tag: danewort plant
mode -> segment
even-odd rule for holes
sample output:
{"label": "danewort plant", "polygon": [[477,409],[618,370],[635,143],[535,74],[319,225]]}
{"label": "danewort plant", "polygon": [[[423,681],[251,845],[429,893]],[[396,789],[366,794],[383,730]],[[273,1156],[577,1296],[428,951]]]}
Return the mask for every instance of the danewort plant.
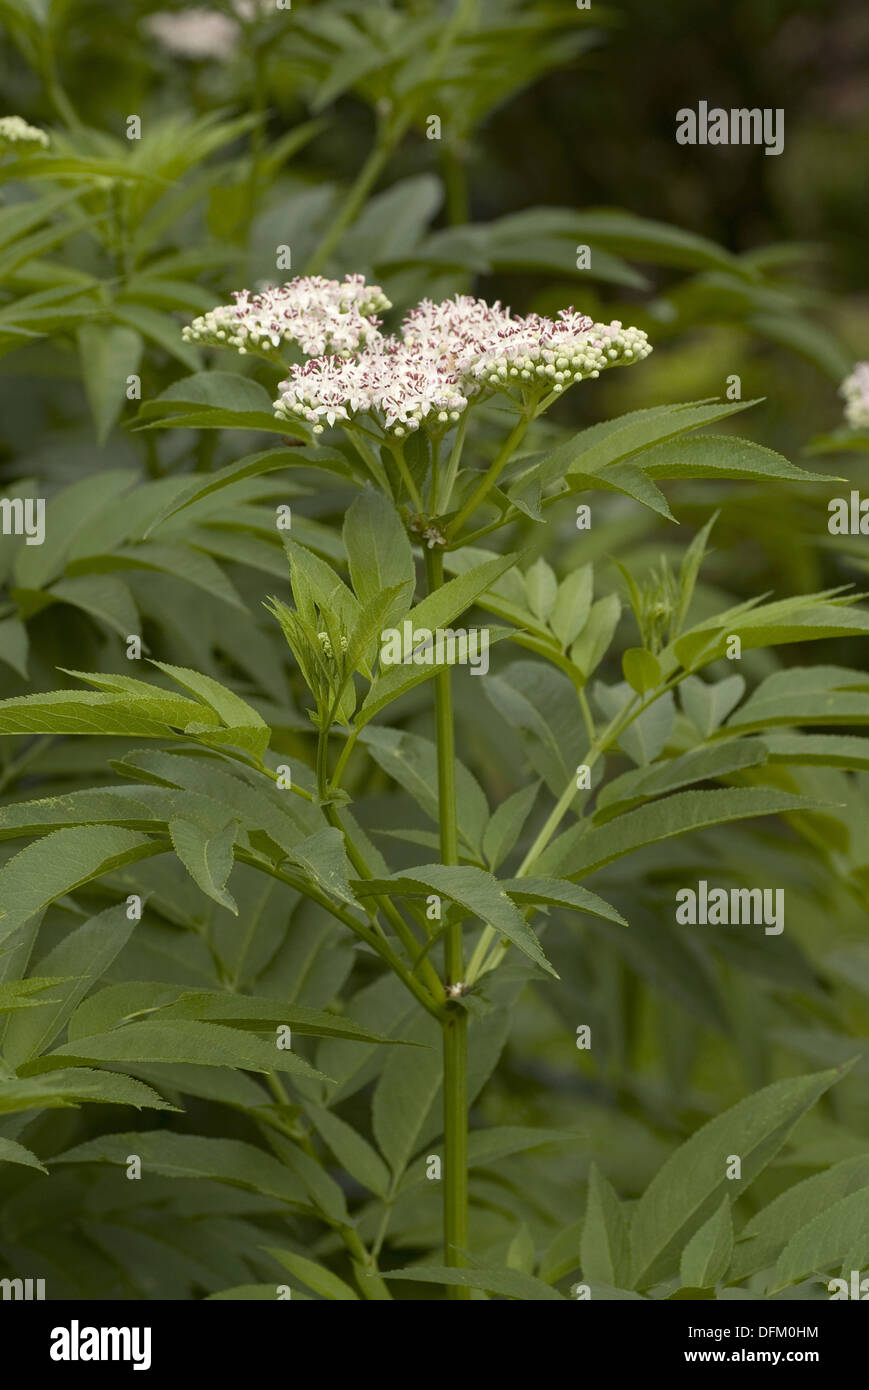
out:
{"label": "danewort plant", "polygon": [[[829,1165],[755,1205],[754,1185],[854,1058],[834,1050],[822,1071],[773,1081],[697,1128],[631,1204],[592,1166],[584,1221],[564,1223],[540,1258],[523,1219],[505,1248],[474,1231],[508,1202],[497,1179],[471,1193],[471,1173],[546,1144],[576,1146],[576,1131],[510,1124],[469,1126],[470,1107],[498,1060],[520,992],[601,967],[593,942],[637,958],[651,951],[664,986],[729,1028],[701,953],[661,921],[656,946],[640,939],[684,877],[710,878],[756,881],[744,841],[672,862],[669,840],[778,817],[789,833],[766,840],[775,871],[796,874],[801,842],[828,854],[829,872],[866,891],[837,822],[836,778],[869,765],[863,740],[804,729],[869,722],[866,677],[842,666],[776,670],[769,652],[786,643],[865,637],[869,617],[844,590],[730,603],[699,584],[714,517],[701,528],[675,567],[665,556],[642,575],[619,565],[633,638],[625,643],[620,589],[604,591],[591,560],[558,574],[544,558],[479,545],[520,521],[538,529],[572,496],[612,492],[668,517],[661,477],[817,480],[748,440],[694,433],[745,407],[716,400],[649,407],[593,426],[547,448],[543,415],[568,388],[648,357],[645,332],[564,310],[552,319],[462,295],[410,309],[396,334],[383,331],[388,297],[357,274],[338,282],[314,275],[248,293],[193,320],[184,341],[261,360],[272,378],[272,427],[287,434],[282,446],[203,474],[148,483],[126,560],[183,567],[210,523],[226,527],[225,501],[249,502],[251,484],[293,465],[339,481],[351,494],[340,537],[319,526],[299,540],[289,505],[276,508],[290,590],[266,603],[290,650],[301,715],[186,665],[155,659],[150,677],[70,670],[80,686],[0,702],[0,733],[31,738],[7,782],[54,738],[86,734],[100,741],[116,781],[11,802],[0,811],[0,835],[32,841],[0,867],[3,1159],[45,1171],[43,1156],[75,1176],[105,1162],[132,1181],[93,1189],[92,1241],[106,1250],[127,1207],[145,1268],[154,1264],[166,1210],[179,1200],[210,1216],[170,1275],[224,1297],[276,1297],[273,1264],[321,1299],[390,1299],[405,1280],[442,1287],[449,1298],[672,1297],[735,1286],[758,1298],[798,1285],[813,1297],[818,1272],[860,1267],[864,1252],[852,1230],[869,1188],[867,1159],[831,1144]],[[457,753],[454,699],[470,673],[471,633],[486,636],[482,700],[515,741],[514,765],[533,773],[494,807]],[[141,410],[144,424],[264,427],[257,382],[220,369],[194,376]],[[88,1101],[153,1109],[167,1121],[146,1131],[108,1131],[44,1154],[21,1142],[30,1113]],[[361,794],[385,773],[436,826],[403,826],[390,863],[354,811]],[[185,1096],[243,1117],[243,1134],[199,1133]],[[59,907],[78,922],[28,969],[42,912]],[[248,1190],[238,1202],[169,1195],[172,1183],[206,1178]],[[103,985],[106,969],[149,921],[133,970]],[[623,859],[654,851],[632,894],[618,884]],[[734,889],[749,931],[764,930],[749,885]],[[432,1193],[440,1204],[441,1235],[413,1214]],[[606,1022],[570,1020],[578,1053]],[[753,690],[731,665],[762,653]],[[594,676],[618,652],[622,677],[609,685]],[[804,979],[798,952],[768,967]],[[572,503],[578,535],[588,529],[589,503]],[[345,1007],[339,992],[351,973],[364,981]],[[46,562],[30,570],[33,592],[53,574]],[[613,887],[606,897],[584,885],[595,874]],[[835,1006],[816,990],[812,1006],[822,1014]],[[12,1223],[26,1246],[26,1209]]]}

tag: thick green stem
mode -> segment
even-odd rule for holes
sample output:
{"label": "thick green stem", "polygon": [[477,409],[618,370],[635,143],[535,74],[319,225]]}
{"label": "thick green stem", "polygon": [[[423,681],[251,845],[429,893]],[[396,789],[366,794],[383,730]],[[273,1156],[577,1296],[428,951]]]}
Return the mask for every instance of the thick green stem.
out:
{"label": "thick green stem", "polygon": [[[447,1267],[462,1267],[468,1239],[467,1118],[467,1014],[459,1004],[449,1005],[442,1020],[444,1117],[444,1258]],[[435,676],[436,725],[440,845],[442,862],[448,866],[459,863],[455,774],[455,742],[450,671],[448,667]],[[448,923],[444,933],[446,987],[461,985],[463,977],[463,949],[461,920]],[[443,582],[443,552],[431,550],[425,554],[428,592],[434,592]],[[470,1289],[450,1285],[447,1289],[447,1299],[469,1299]]]}
{"label": "thick green stem", "polygon": [[[453,1007],[443,1023],[444,1153],[444,1230],[445,1264],[451,1268],[465,1265],[464,1253],[468,1245],[467,1061],[467,1013],[461,1007]],[[447,1289],[447,1299],[467,1300],[470,1296],[470,1289],[450,1285]]]}

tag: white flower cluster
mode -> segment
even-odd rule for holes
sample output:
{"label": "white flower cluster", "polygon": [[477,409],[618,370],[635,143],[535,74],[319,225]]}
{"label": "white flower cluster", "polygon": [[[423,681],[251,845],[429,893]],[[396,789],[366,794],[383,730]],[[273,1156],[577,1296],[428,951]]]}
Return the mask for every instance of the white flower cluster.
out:
{"label": "white flower cluster", "polygon": [[22,145],[33,144],[48,148],[50,144],[50,137],[46,132],[26,122],[20,115],[11,115],[0,118],[0,144]]}
{"label": "white flower cluster", "polygon": [[225,60],[232,56],[238,44],[240,29],[236,22],[227,15],[203,7],[190,9],[180,13],[158,12],[148,17],[144,22],[145,31],[169,52],[179,57],[194,60],[216,59]]}
{"label": "white flower cluster", "polygon": [[356,356],[337,359],[321,356],[292,369],[273,408],[280,419],[303,418],[316,432],[363,411],[374,414],[387,430],[400,437],[424,423],[441,431],[458,420],[472,398],[487,392],[519,390],[526,396],[541,398],[610,367],[642,360],[651,350],[645,332],[616,322],[601,325],[571,309],[560,312],[557,321],[537,315],[513,318],[509,310],[463,295],[439,304],[424,301],[406,316],[400,338],[373,336]]}
{"label": "white flower cluster", "polygon": [[234,292],[234,304],[220,306],[197,318],[181,331],[185,341],[234,347],[241,353],[261,347],[276,349],[283,343],[296,343],[309,356],[351,353],[380,338],[378,312],[391,306],[378,286],[367,286],[362,275],[348,275],[342,283],[317,276],[298,278],[281,286],[255,293],[245,290]]}
{"label": "white flower cluster", "polygon": [[[238,47],[241,34],[241,27],[233,18],[218,11],[203,7],[193,7],[182,12],[160,11],[146,18],[143,26],[146,32],[173,55],[193,61],[213,59],[219,61],[225,61],[233,56]],[[259,14],[273,12],[275,8],[274,0],[233,0],[232,8],[242,21],[251,21]]]}
{"label": "white flower cluster", "polygon": [[853,372],[840,385],[840,393],[845,400],[845,416],[848,424],[855,429],[869,429],[869,361],[856,364]]}

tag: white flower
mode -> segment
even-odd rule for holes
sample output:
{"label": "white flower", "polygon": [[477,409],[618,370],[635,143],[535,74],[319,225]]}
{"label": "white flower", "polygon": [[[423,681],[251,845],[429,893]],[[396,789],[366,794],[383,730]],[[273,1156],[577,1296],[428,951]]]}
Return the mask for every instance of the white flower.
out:
{"label": "white flower", "polygon": [[189,9],[179,13],[159,11],[144,20],[144,29],[168,51],[180,57],[195,60],[211,59],[226,60],[236,51],[241,31],[239,26],[230,16],[203,7]]}
{"label": "white flower", "polygon": [[472,398],[493,391],[515,391],[524,401],[537,402],[611,366],[640,361],[652,351],[644,331],[618,323],[598,324],[571,309],[560,312],[557,321],[537,315],[513,318],[509,310],[464,295],[438,304],[425,300],[405,317],[400,338],[372,336],[358,355],[336,362],[334,358],[318,357],[301,366],[292,367],[274,407],[279,418],[304,418],[317,431],[362,411],[374,415],[385,429],[400,437],[425,425],[436,432],[443,432],[456,422]]}
{"label": "white flower", "polygon": [[260,347],[278,349],[282,343],[297,343],[308,356],[318,356],[329,353],[347,354],[380,337],[377,313],[391,306],[378,286],[367,286],[362,275],[352,275],[339,282],[316,276],[298,278],[279,287],[268,288],[256,294],[246,290],[234,292],[235,304],[216,307],[182,330],[184,341],[234,347],[241,353]]}
{"label": "white flower", "polygon": [[839,389],[841,395],[845,400],[845,416],[848,424],[855,429],[869,429],[869,362],[862,362],[855,365],[853,372],[843,381]]}
{"label": "white flower", "polygon": [[47,149],[51,143],[48,133],[26,122],[20,115],[10,115],[0,118],[0,143],[15,145],[38,145]]}

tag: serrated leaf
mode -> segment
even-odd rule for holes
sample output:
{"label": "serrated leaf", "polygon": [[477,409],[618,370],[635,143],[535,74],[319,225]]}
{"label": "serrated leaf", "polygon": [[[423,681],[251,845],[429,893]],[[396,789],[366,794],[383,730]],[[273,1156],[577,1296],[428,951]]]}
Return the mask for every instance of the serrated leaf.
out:
{"label": "serrated leaf", "polygon": [[51,1159],[52,1164],[106,1162],[126,1166],[130,1153],[141,1158],[143,1184],[152,1175],[180,1178],[209,1179],[243,1187],[302,1209],[309,1207],[306,1189],[276,1158],[248,1143],[238,1140],[154,1131],[151,1132],[116,1134],[85,1142]]}
{"label": "serrated leaf", "polygon": [[718,1283],[729,1267],[733,1250],[733,1228],[730,1210],[730,1199],[725,1196],[717,1209],[692,1237],[681,1254],[680,1277],[683,1287],[696,1288],[709,1288]]}
{"label": "serrated leaf", "polygon": [[635,850],[693,830],[753,817],[811,810],[820,804],[810,799],[766,788],[739,788],[679,793],[629,812],[606,824],[587,830],[581,823],[565,832],[541,856],[536,865],[539,872],[581,878]]}
{"label": "serrated leaf", "polygon": [[216,834],[209,833],[204,827],[191,821],[176,817],[169,821],[169,833],[176,853],[194,881],[208,897],[237,916],[239,907],[225,886],[234,865],[233,853],[236,831],[236,822],[232,821]]}
{"label": "serrated leaf", "polygon": [[357,881],[352,885],[360,897],[383,893],[412,896],[427,896],[432,892],[447,897],[496,930],[538,965],[557,978],[557,974],[545,956],[535,935],[498,881],[489,873],[473,866],[446,866],[439,863],[410,868],[404,873],[389,878]]}
{"label": "serrated leaf", "polygon": [[262,1247],[291,1274],[323,1298],[332,1301],[357,1301],[359,1296],[348,1284],[322,1265],[292,1251],[273,1247]]}
{"label": "serrated leaf", "polygon": [[[832,1070],[772,1083],[705,1124],[665,1162],[636,1205],[631,1226],[632,1288],[644,1288],[675,1273],[685,1242],[718,1208],[724,1195],[735,1200],[757,1177],[783,1145],[798,1119],[843,1075],[841,1071]],[[741,1160],[741,1178],[727,1178],[727,1168],[734,1155]]]}
{"label": "serrated leaf", "polygon": [[17,1142],[7,1138],[0,1138],[0,1163],[5,1162],[31,1167],[47,1175],[49,1171],[32,1151]]}
{"label": "serrated leaf", "polygon": [[7,1080],[0,1079],[0,1115],[40,1109],[75,1107],[85,1103],[128,1104],[137,1107],[171,1111],[176,1109],[145,1083],[125,1075],[75,1066],[62,1070],[55,1070],[45,1075]]}
{"label": "serrated leaf", "polygon": [[611,1184],[600,1173],[596,1165],[592,1163],[589,1173],[588,1197],[579,1250],[584,1279],[597,1281],[617,1287],[625,1285],[629,1280],[630,1254],[629,1222],[616,1193]]}
{"label": "serrated leaf", "polygon": [[180,1063],[197,1066],[224,1067],[266,1073],[277,1070],[316,1080],[329,1080],[290,1050],[277,1047],[275,1041],[267,1041],[247,1031],[210,1022],[152,1017],[143,1021],[133,1021],[102,1035],[79,1036],[29,1065],[29,1073],[43,1073],[70,1057],[84,1061],[101,1061],[117,1063]]}
{"label": "serrated leaf", "polygon": [[52,832],[17,853],[0,868],[0,941],[10,936],[51,902],[109,871],[162,851],[164,847],[148,837],[128,830],[105,826],[78,826]]}

